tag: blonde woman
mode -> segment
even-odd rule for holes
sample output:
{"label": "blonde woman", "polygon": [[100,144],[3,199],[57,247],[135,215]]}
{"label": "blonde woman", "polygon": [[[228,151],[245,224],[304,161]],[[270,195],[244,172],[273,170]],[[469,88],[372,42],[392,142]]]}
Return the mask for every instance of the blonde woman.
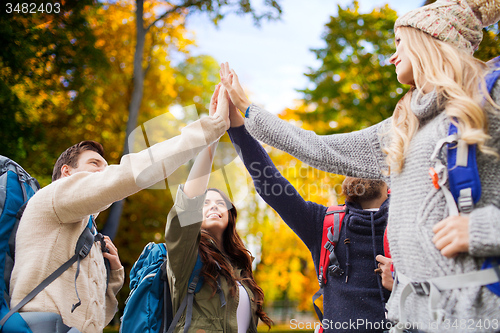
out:
{"label": "blonde woman", "polygon": [[[394,330],[404,327],[432,332],[453,331],[500,331],[500,298],[483,285],[473,282],[463,284],[464,274],[476,274],[487,257],[500,256],[500,161],[498,157],[500,138],[500,83],[496,83],[489,95],[485,88],[484,78],[489,69],[488,65],[471,56],[482,39],[482,27],[493,24],[500,19],[500,0],[440,0],[433,4],[416,9],[399,18],[395,25],[397,51],[391,58],[391,63],[395,65],[398,81],[413,87],[400,101],[392,117],[367,129],[351,133],[323,136],[297,128],[279,119],[247,100],[236,75],[226,64],[222,65],[221,78],[234,104],[246,114],[245,127],[255,138],[291,154],[310,165],[329,172],[355,177],[387,180],[391,185],[392,197],[389,213],[388,236],[397,279],[387,306],[389,319],[400,323]],[[451,119],[457,124],[459,139],[468,144],[477,144],[477,161],[483,194],[469,215],[453,216],[445,196],[447,182],[437,190],[428,174],[430,168],[436,166],[431,157],[439,141],[447,137]],[[438,283],[436,278],[446,278],[444,283]],[[498,280],[494,270],[490,270],[494,278]]]}

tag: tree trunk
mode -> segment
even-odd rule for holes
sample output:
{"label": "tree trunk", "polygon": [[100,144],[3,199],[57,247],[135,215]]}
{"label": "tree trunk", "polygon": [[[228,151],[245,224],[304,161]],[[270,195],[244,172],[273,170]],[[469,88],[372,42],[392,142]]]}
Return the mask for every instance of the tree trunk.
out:
{"label": "tree trunk", "polygon": [[[136,44],[133,67],[133,87],[131,99],[129,106],[129,116],[127,124],[126,133],[124,144],[123,155],[128,154],[129,153],[128,138],[131,132],[136,128],[138,115],[143,96],[144,82],[144,72],[142,65],[146,31],[144,27],[143,16],[143,0],[136,0]],[[112,204],[108,218],[102,231],[112,239],[113,239],[117,231],[124,204],[124,200]]]}

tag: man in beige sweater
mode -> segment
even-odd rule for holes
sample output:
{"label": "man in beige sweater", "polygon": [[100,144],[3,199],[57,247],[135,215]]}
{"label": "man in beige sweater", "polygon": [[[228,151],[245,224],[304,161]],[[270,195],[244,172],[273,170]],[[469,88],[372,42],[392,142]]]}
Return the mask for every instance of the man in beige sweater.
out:
{"label": "man in beige sweater", "polygon": [[[97,143],[88,141],[75,145],[62,154],[55,166],[52,183],[37,192],[30,200],[19,225],[16,241],[16,261],[12,274],[10,288],[12,297],[11,306],[15,306],[50,274],[74,255],[76,243],[80,235],[89,222],[90,215],[96,216],[114,202],[122,199],[162,180],[208,145],[222,136],[229,125],[227,103],[218,103],[216,115],[203,118],[183,128],[180,135],[155,145],[144,151],[123,156],[119,165],[108,165],[102,154],[102,147]],[[109,252],[103,254],[98,243],[94,243],[88,256],[81,261],[76,287],[82,304],[72,312],[72,305],[79,302],[75,291],[75,276],[77,265],[73,265],[20,310],[22,312],[53,312],[61,315],[65,324],[86,333],[102,332],[103,328],[111,321],[117,309],[116,295],[123,285],[124,273],[115,247],[107,237],[106,242]],[[103,257],[110,261],[111,275],[106,289],[107,275]],[[212,104],[217,102],[215,93]]]}

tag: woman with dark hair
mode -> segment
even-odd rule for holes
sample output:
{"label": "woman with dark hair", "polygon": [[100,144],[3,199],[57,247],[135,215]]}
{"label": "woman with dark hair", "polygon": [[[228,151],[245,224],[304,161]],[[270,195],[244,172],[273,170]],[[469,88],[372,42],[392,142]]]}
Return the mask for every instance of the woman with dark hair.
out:
{"label": "woman with dark hair", "polygon": [[[270,327],[272,322],[262,309],[264,295],[262,290],[255,282],[252,271],[252,258],[250,253],[245,247],[236,229],[237,212],[235,207],[223,192],[214,188],[207,189],[213,158],[217,142],[200,152],[191,170],[185,185],[179,186],[174,206],[168,215],[165,235],[167,250],[167,270],[171,289],[173,312],[177,311],[188,290],[189,280],[199,255],[203,264],[200,275],[204,282],[199,292],[195,292],[190,325],[184,314],[175,327],[175,332],[181,332],[188,326],[188,332],[232,332],[237,333],[256,332],[257,324],[259,318]],[[220,85],[212,97],[210,108],[210,114],[214,113],[217,107],[228,107],[227,94],[223,88],[219,90]]]}

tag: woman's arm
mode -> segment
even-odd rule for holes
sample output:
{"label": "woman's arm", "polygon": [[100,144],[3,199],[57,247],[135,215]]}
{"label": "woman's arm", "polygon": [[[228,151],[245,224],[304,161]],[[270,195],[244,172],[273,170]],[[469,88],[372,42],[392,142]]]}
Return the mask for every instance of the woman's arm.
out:
{"label": "woman's arm", "polygon": [[[174,279],[174,289],[181,290],[187,290],[187,281],[194,267],[198,253],[198,248],[200,237],[200,230],[203,217],[202,212],[216,144],[204,149],[197,157],[184,186],[181,185],[177,193],[174,206],[168,215],[165,236],[167,251],[169,272]],[[228,105],[227,96],[224,89],[217,86],[210,103],[210,114],[218,113],[221,109],[226,108],[227,113]]]}
{"label": "woman's arm", "polygon": [[[212,167],[214,155],[218,144],[218,139],[215,142],[200,152],[193,166],[190,171],[188,178],[184,187],[184,192],[190,199],[205,193],[207,188]],[[229,110],[229,105],[228,98],[226,89],[219,84],[216,88],[210,102],[209,115],[211,116],[220,110],[224,109]]]}
{"label": "woman's arm", "polygon": [[322,229],[322,224],[326,210],[325,206],[304,200],[294,187],[290,183],[287,179],[283,177],[273,163],[269,156],[260,144],[246,131],[245,126],[235,127],[243,123],[243,119],[237,110],[230,113],[231,121],[231,127],[228,133],[237,151],[244,163],[253,180],[257,193],[281,216],[284,221],[302,240],[310,249],[315,246],[320,246],[317,235],[321,236]]}
{"label": "woman's arm", "polygon": [[382,170],[386,169],[385,156],[381,150],[380,134],[391,124],[389,119],[369,128],[351,133],[321,136],[313,132],[296,127],[255,105],[250,103],[246,97],[234,70],[229,70],[227,63],[221,66],[221,81],[226,88],[232,101],[241,111],[246,113],[245,126],[248,132],[255,138],[292,155],[302,161],[316,168],[329,172],[356,177],[389,180],[382,174]]}

